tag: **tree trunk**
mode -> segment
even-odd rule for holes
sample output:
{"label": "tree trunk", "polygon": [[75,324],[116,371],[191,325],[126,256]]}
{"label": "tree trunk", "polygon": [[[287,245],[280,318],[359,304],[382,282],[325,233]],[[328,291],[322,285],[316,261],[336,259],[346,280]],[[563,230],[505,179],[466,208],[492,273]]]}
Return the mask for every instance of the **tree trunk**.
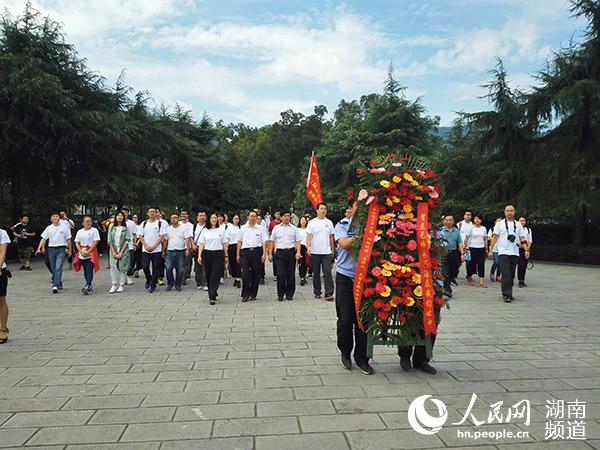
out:
{"label": "tree trunk", "polygon": [[573,244],[580,247],[584,245],[585,241],[585,234],[587,219],[587,209],[585,205],[578,205],[575,214],[575,226],[573,238]]}

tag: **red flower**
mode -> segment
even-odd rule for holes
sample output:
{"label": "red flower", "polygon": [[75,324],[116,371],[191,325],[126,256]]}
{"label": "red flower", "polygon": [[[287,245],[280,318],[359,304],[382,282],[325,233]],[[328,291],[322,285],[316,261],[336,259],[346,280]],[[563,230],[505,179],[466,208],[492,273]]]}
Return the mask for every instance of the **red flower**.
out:
{"label": "red flower", "polygon": [[408,250],[413,251],[417,249],[417,244],[415,240],[410,240],[407,246]]}
{"label": "red flower", "polygon": [[384,321],[388,319],[389,315],[389,313],[384,311],[379,311],[378,315],[379,319],[384,320]]}
{"label": "red flower", "polygon": [[355,194],[353,189],[350,189],[347,194],[347,197],[348,201],[352,201],[354,198],[354,196]]}
{"label": "red flower", "polygon": [[361,175],[365,173],[366,172],[364,168],[357,168],[355,172],[357,175]]}
{"label": "red flower", "polygon": [[377,299],[373,304],[373,305],[375,309],[379,309],[383,308],[385,304],[381,299]]}
{"label": "red flower", "polygon": [[385,303],[382,309],[386,312],[390,312],[392,308],[392,307],[390,303]]}
{"label": "red flower", "polygon": [[395,154],[389,154],[388,157],[390,159],[396,159],[397,157],[397,155]]}
{"label": "red flower", "polygon": [[406,288],[402,288],[401,293],[402,297],[408,297],[412,296],[412,289],[408,287],[404,287]]}
{"label": "red flower", "polygon": [[377,161],[373,159],[369,160],[369,165],[373,167],[374,166],[377,164]]}

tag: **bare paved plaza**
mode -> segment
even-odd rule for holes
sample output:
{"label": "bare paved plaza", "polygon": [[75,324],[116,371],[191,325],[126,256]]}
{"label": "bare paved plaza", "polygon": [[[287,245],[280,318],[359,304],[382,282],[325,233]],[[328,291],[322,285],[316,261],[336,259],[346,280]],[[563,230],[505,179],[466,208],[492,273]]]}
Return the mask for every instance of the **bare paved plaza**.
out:
{"label": "bare paved plaza", "polygon": [[[9,285],[10,342],[0,347],[0,447],[40,446],[44,448],[195,449],[319,450],[472,447],[491,449],[600,448],[600,269],[538,264],[528,274],[528,289],[515,289],[516,303],[502,303],[497,282],[486,289],[461,284],[443,318],[432,364],[439,370],[437,376],[401,371],[394,348],[377,348],[373,364],[377,374],[366,377],[355,368],[351,373],[341,367],[335,340],[335,304],[313,299],[310,286],[298,287],[295,301],[278,303],[271,275],[255,302],[241,303],[230,278],[221,289],[219,305],[209,306],[207,294],[187,285],[182,292],[146,294],[141,278],[123,294],[108,295],[108,271],[104,267],[95,279],[96,294],[81,296],[82,274],[65,270],[65,292],[51,295],[48,271],[39,263],[33,272],[16,272]],[[587,441],[565,440],[545,441],[546,400],[586,401],[585,429]],[[447,404],[448,421],[439,433],[423,436],[412,429],[406,416],[410,402],[427,393]],[[531,424],[527,427],[521,419],[499,424],[486,423],[494,403],[503,401],[503,410],[525,398],[531,402]],[[459,438],[457,430],[529,432],[529,437],[490,439]],[[453,425],[461,420],[474,392],[478,395],[472,414],[486,424],[477,427],[470,423]]]}

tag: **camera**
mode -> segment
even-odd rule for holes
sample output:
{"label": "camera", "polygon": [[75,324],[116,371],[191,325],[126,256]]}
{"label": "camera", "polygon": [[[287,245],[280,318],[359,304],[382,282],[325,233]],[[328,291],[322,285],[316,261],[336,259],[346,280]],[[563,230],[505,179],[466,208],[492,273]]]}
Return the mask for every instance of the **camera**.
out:
{"label": "camera", "polygon": [[516,239],[516,236],[513,234],[509,234],[507,237],[508,241],[511,241],[509,242],[514,243]]}

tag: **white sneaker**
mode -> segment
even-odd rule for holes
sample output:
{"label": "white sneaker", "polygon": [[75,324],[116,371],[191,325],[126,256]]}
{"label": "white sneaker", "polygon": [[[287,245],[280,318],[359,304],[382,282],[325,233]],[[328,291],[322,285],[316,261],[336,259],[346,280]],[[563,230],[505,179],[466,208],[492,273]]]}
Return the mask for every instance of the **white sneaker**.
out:
{"label": "white sneaker", "polygon": [[197,286],[196,290],[197,288],[197,290],[201,290],[204,288],[201,286]]}
{"label": "white sneaker", "polygon": [[117,289],[116,285],[112,285],[111,289],[109,291],[110,294],[112,294],[116,292],[117,290]]}
{"label": "white sneaker", "polygon": [[208,287],[207,286],[203,286],[202,289],[202,290],[207,291],[208,291]]}
{"label": "white sneaker", "polygon": [[225,278],[221,277],[220,282],[220,284],[224,284],[224,279]]}
{"label": "white sneaker", "polygon": [[124,287],[125,286],[121,285],[117,288],[116,293],[120,293],[124,292]]}
{"label": "white sneaker", "polygon": [[59,291],[58,287],[54,286],[52,288],[52,292],[55,294],[57,294]]}
{"label": "white sneaker", "polygon": [[126,278],[126,283],[127,285],[131,285],[133,284],[133,280],[132,277],[128,276]]}

